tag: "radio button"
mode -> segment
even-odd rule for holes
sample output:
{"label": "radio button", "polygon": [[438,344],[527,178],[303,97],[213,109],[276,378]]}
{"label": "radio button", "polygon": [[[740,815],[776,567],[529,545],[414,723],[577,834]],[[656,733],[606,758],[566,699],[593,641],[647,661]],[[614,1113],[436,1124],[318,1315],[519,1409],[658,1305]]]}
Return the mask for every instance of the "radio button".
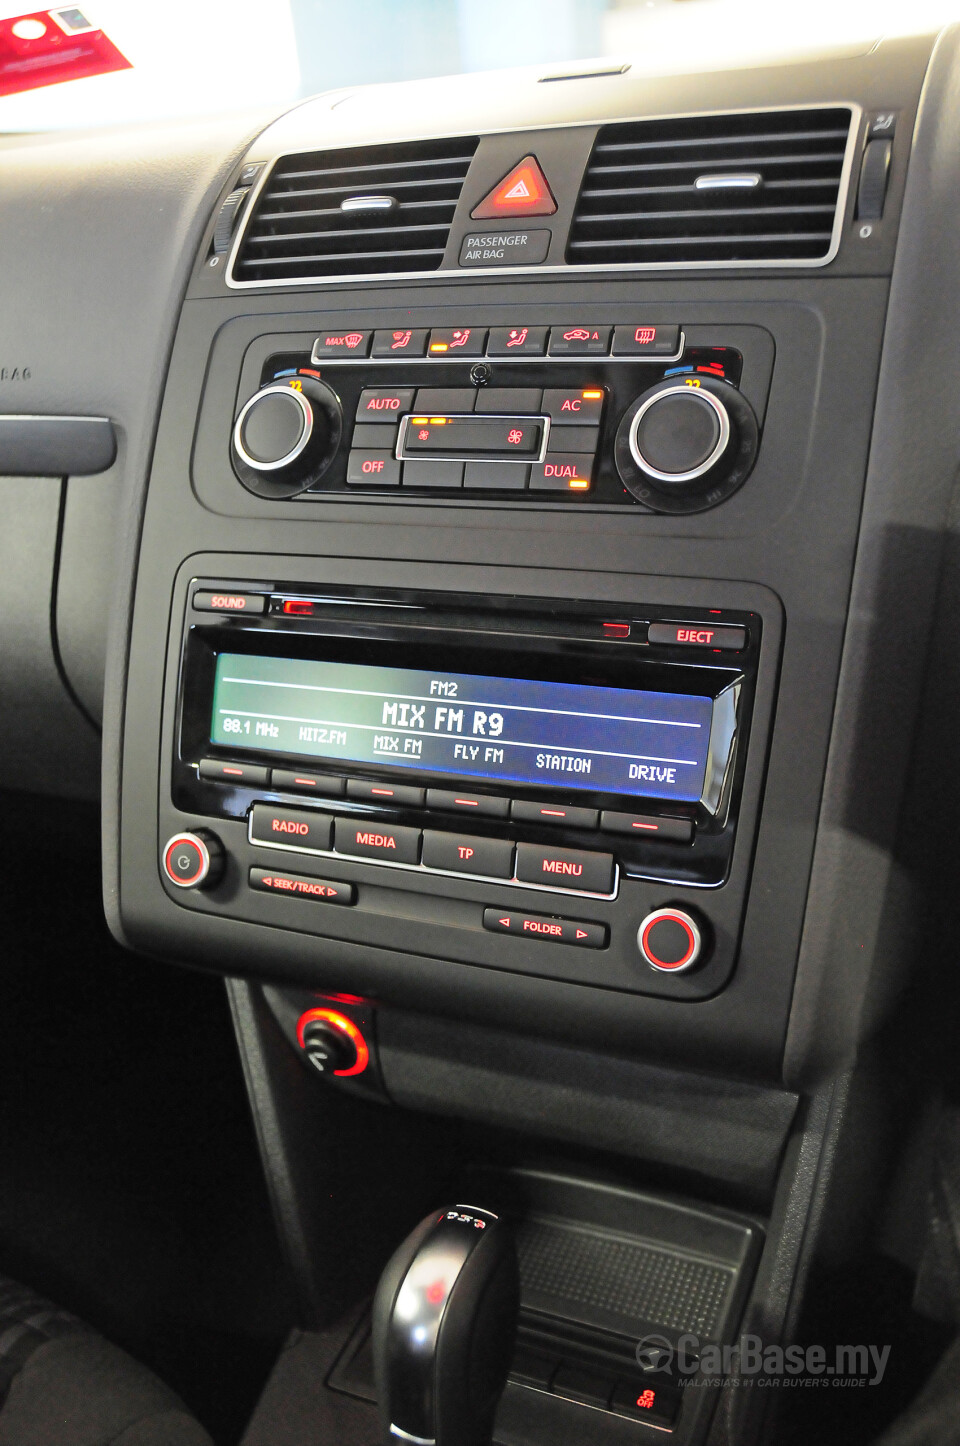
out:
{"label": "radio button", "polygon": [[400,464],[389,450],[353,450],[348,455],[347,481],[348,485],[400,486]]}
{"label": "radio button", "polygon": [[427,329],[401,329],[397,330],[377,330],[374,334],[372,352],[373,357],[393,357],[424,356],[426,352],[428,333]]}
{"label": "radio button", "polygon": [[586,948],[599,949],[605,946],[607,939],[607,926],[597,924],[515,912],[508,909],[485,908],[483,916],[483,928],[493,932],[521,935],[529,938],[573,945]]}
{"label": "radio button", "polygon": [[344,779],[336,775],[328,775],[273,768],[271,775],[271,785],[273,789],[309,792],[330,797],[341,797],[344,792]]}
{"label": "radio button", "polygon": [[565,806],[557,804],[514,799],[511,808],[511,817],[517,821],[563,825],[570,827],[593,829],[597,827],[598,810],[579,806]]}
{"label": "radio button", "polygon": [[202,759],[199,764],[199,775],[202,780],[241,786],[264,788],[269,785],[269,769],[261,766],[230,761],[226,762],[218,759]]}
{"label": "radio button", "polygon": [[474,795],[463,792],[434,789],[428,789],[426,793],[427,808],[488,817],[507,818],[511,801],[507,798],[487,795]]}
{"label": "radio button", "polygon": [[604,390],[600,386],[584,388],[550,388],[543,390],[542,409],[550,418],[554,426],[569,425],[599,424],[604,400]]}
{"label": "radio button", "polygon": [[472,874],[508,879],[512,877],[514,843],[510,841],[426,830],[423,836],[423,848],[422,863],[429,868],[464,874]]}
{"label": "radio button", "polygon": [[612,328],[608,326],[583,325],[556,326],[551,328],[549,344],[549,355],[553,356],[562,355],[567,356],[604,355],[608,353]]}
{"label": "radio button", "polygon": [[547,450],[548,454],[561,451],[584,454],[596,452],[599,440],[599,428],[588,426],[565,426],[561,428],[551,427]]}
{"label": "radio button", "polygon": [[263,614],[267,606],[267,597],[263,595],[241,594],[224,591],[204,591],[195,593],[192,602],[193,609],[200,612]]}
{"label": "radio button", "polygon": [[485,461],[466,463],[464,477],[464,489],[503,490],[525,490],[528,484],[530,467],[511,462]]}
{"label": "radio button", "polygon": [[542,394],[540,388],[485,387],[477,392],[475,412],[479,414],[503,414],[510,415],[528,413],[539,414]]}
{"label": "radio button", "polygon": [[674,646],[689,646],[728,650],[742,650],[746,644],[746,628],[738,625],[720,625],[688,623],[679,624],[669,623],[651,623],[648,630],[648,642],[652,644],[664,644]]}
{"label": "radio button", "polygon": [[546,848],[521,842],[518,846],[516,876],[520,882],[546,885],[583,892],[610,894],[613,888],[614,876],[614,860],[611,854],[590,852],[561,848]]}
{"label": "radio button", "polygon": [[694,834],[694,825],[691,819],[610,811],[602,811],[600,825],[603,831],[687,844],[692,841]]}
{"label": "radio button", "polygon": [[416,394],[416,411],[433,415],[445,415],[449,413],[473,413],[477,392],[473,387],[467,388],[420,388]]}
{"label": "radio button", "polygon": [[338,817],[335,821],[335,849],[339,853],[362,858],[408,864],[417,864],[421,834],[418,829]]}
{"label": "radio button", "polygon": [[250,886],[255,890],[343,905],[352,905],[356,898],[356,888],[351,884],[318,879],[314,877],[259,868],[251,868],[249,875]]}
{"label": "radio button", "polygon": [[279,808],[259,803],[254,805],[251,813],[250,834],[251,842],[275,844],[287,848],[326,851],[331,848],[332,820],[328,815],[319,812]]}
{"label": "radio button", "polygon": [[487,355],[492,357],[541,356],[545,354],[547,341],[547,326],[521,327],[501,327],[491,329],[487,349]]}
{"label": "radio button", "polygon": [[549,454],[543,463],[532,465],[530,484],[531,490],[547,490],[585,492],[590,491],[595,458],[593,454],[558,452]]}
{"label": "radio button", "polygon": [[463,486],[464,466],[462,461],[439,458],[427,460],[408,460],[404,463],[402,480],[404,487],[434,487],[458,489]]}
{"label": "radio button", "polygon": [[400,415],[411,410],[415,388],[402,388],[377,387],[363,389],[357,407],[356,422],[385,423],[395,424]]}
{"label": "radio button", "polygon": [[423,807],[425,790],[417,786],[366,781],[352,778],[347,780],[346,793],[348,798],[366,802],[405,807]]}

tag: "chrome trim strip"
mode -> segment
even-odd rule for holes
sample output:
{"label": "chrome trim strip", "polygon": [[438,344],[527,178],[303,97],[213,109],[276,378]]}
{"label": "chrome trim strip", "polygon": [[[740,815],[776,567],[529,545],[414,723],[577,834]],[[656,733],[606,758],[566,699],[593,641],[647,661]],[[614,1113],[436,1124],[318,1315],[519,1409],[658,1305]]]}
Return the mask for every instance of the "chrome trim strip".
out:
{"label": "chrome trim strip", "polygon": [[701,191],[733,189],[751,190],[761,186],[763,178],[760,173],[754,173],[700,175],[694,182],[695,189]]}
{"label": "chrome trim strip", "polygon": [[[602,126],[642,121],[768,114],[834,109],[850,109],[850,123],[830,244],[827,253],[820,259],[771,259],[742,262],[715,261],[590,263],[482,268],[447,267],[423,272],[416,271],[364,273],[325,278],[307,277],[267,281],[239,281],[233,278],[235,263],[262,190],[279,161],[298,152],[285,151],[268,159],[246,203],[244,216],[234,238],[226,268],[226,287],[237,290],[338,286],[400,281],[451,280],[522,275],[569,275],[685,271],[744,271],[802,267],[816,270],[833,262],[839,250],[863,110],[858,102],[838,100],[833,102],[725,109],[720,111],[691,111],[667,114],[606,117],[589,122],[561,122],[505,128],[475,128],[444,137],[406,135],[389,139],[391,144],[421,140],[496,135]],[[353,149],[351,141],[321,148],[330,151]]]}
{"label": "chrome trim strip", "polygon": [[[284,853],[300,854],[334,859],[338,861],[413,872],[429,877],[433,876],[498,885],[560,895],[569,899],[582,899],[613,900],[617,898],[620,875],[619,864],[614,860],[614,889],[608,894],[560,888],[541,884],[529,884],[516,878],[508,879],[431,868],[423,864],[412,865],[390,860],[383,860],[329,850],[309,849],[301,846],[268,842],[252,837],[252,812],[248,817],[248,842],[254,847],[264,848]],[[335,809],[337,800],[330,800],[330,810]]]}
{"label": "chrome trim strip", "polygon": [[425,1438],[408,1433],[404,1431],[393,1423],[391,1423],[389,1428],[391,1436],[408,1443],[413,1443],[413,1446],[436,1446],[435,1438]]}
{"label": "chrome trim strip", "polygon": [[719,812],[728,775],[733,762],[738,729],[738,713],[741,683],[734,683],[723,691],[714,701],[713,713],[703,788],[700,802],[714,816]]}
{"label": "chrome trim strip", "polygon": [[493,457],[475,454],[461,456],[448,453],[404,452],[404,444],[413,418],[413,414],[407,413],[401,419],[395,456],[398,461],[422,461],[493,462],[498,464],[504,462],[508,465],[538,465],[544,462],[547,454],[552,419],[542,414],[494,414],[482,413],[460,414],[447,414],[447,420],[463,420],[470,421],[480,419],[499,420],[540,421],[544,429],[540,451],[536,456],[510,457]]}
{"label": "chrome trim strip", "polygon": [[[236,420],[233,435],[234,449],[245,465],[258,472],[269,472],[287,467],[301,455],[311,438],[314,418],[309,401],[294,387],[282,384],[271,384],[257,391],[244,405]],[[265,395],[278,394],[292,398],[299,404],[302,416],[302,431],[294,447],[281,459],[271,462],[258,461],[247,452],[242,442],[242,425],[249,412]]]}

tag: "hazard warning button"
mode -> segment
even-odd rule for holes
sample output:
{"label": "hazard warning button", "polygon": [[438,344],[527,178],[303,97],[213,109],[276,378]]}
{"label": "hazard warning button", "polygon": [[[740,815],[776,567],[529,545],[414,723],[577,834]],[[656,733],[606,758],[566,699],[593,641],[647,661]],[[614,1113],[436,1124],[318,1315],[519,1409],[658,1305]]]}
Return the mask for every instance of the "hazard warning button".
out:
{"label": "hazard warning button", "polygon": [[488,194],[470,214],[475,219],[550,215],[556,212],[557,206],[545,176],[536,158],[529,154],[521,160]]}

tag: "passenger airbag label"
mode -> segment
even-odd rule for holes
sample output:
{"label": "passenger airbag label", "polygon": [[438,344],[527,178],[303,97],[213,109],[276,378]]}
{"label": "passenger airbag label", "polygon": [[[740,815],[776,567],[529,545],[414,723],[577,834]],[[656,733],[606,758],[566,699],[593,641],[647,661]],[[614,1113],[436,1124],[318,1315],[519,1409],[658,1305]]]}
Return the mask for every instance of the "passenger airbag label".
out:
{"label": "passenger airbag label", "polygon": [[459,262],[460,266],[506,266],[539,264],[545,260],[549,249],[551,230],[544,228],[535,230],[470,232],[465,236],[461,248]]}

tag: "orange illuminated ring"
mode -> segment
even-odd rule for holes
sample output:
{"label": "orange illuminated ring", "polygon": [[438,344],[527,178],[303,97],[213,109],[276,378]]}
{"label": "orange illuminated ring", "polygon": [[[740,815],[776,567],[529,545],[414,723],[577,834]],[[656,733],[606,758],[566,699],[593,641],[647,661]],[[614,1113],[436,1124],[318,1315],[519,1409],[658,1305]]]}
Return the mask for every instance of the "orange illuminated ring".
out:
{"label": "orange illuminated ring", "polygon": [[369,1063],[369,1048],[361,1031],[351,1019],[337,1011],[327,1008],[315,1008],[307,1011],[298,1019],[297,1030],[297,1040],[301,1049],[305,1049],[304,1034],[306,1028],[311,1022],[322,1021],[336,1029],[350,1040],[356,1050],[357,1058],[351,1068],[333,1071],[334,1075],[341,1077],[357,1076],[366,1069]]}

